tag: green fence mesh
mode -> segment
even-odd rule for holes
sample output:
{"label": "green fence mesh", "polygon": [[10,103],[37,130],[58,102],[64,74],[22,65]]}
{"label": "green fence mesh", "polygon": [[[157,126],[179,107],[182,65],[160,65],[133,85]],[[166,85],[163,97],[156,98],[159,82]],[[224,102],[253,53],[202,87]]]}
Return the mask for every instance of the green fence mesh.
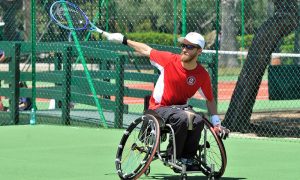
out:
{"label": "green fence mesh", "polygon": [[[204,35],[206,40],[206,47],[199,61],[205,66],[212,76],[214,90],[218,103],[218,110],[226,126],[234,132],[251,133],[261,136],[283,136],[300,137],[300,106],[299,67],[300,61],[299,32],[299,1],[295,0],[239,0],[214,1],[210,0],[175,0],[171,1],[147,0],[72,0],[71,2],[78,5],[95,25],[106,31],[123,33],[130,39],[146,43],[158,49],[181,52],[176,39],[194,30]],[[2,104],[10,110],[0,112],[1,124],[28,124],[34,113],[36,123],[53,123],[102,127],[123,127],[142,114],[144,106],[144,96],[151,94],[157,77],[157,72],[151,65],[148,59],[138,55],[129,47],[109,42],[98,33],[85,30],[71,32],[60,27],[50,18],[49,11],[54,0],[9,1],[3,0],[0,4],[0,49],[5,52],[5,57],[0,65],[0,78],[1,82],[0,95]],[[19,111],[19,97],[27,97],[31,99],[34,111],[29,110]],[[191,102],[195,107],[203,109],[203,102],[197,93]],[[19,88],[19,82],[23,82],[26,86]]]}

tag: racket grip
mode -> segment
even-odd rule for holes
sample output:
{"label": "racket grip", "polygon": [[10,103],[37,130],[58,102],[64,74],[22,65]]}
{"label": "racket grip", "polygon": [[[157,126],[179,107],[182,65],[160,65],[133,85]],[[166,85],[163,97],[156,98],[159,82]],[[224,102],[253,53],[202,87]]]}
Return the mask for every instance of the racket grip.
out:
{"label": "racket grip", "polygon": [[98,32],[103,35],[103,36],[107,38],[107,37],[111,34],[107,32],[100,29],[96,27],[97,32]]}

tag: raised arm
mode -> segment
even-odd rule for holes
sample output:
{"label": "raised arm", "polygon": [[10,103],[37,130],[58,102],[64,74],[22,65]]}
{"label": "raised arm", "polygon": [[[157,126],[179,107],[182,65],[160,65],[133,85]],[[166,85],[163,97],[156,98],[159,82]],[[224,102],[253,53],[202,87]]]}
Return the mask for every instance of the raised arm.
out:
{"label": "raised arm", "polygon": [[144,56],[150,56],[150,53],[152,49],[151,47],[143,43],[138,42],[127,39],[123,34],[119,33],[109,33],[105,32],[103,35],[110,41],[118,43],[123,43],[121,44],[127,45],[133,48],[135,51]]}
{"label": "raised arm", "polygon": [[127,45],[131,47],[137,52],[142,55],[145,56],[149,57],[150,55],[150,51],[151,53],[152,48],[146,44],[134,41],[128,39],[127,41]]}

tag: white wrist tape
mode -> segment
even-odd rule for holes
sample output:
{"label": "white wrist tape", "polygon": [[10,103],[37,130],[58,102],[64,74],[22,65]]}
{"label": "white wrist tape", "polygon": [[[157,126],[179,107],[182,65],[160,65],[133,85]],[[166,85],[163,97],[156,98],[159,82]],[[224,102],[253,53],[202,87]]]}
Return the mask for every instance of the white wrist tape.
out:
{"label": "white wrist tape", "polygon": [[213,126],[218,125],[222,124],[221,123],[221,121],[218,115],[212,115],[211,120],[211,121],[213,125]]}

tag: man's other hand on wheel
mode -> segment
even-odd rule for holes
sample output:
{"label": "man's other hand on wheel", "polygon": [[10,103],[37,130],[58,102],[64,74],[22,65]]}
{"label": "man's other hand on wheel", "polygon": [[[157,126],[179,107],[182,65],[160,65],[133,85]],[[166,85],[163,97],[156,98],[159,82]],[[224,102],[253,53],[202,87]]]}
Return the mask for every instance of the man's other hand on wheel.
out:
{"label": "man's other hand on wheel", "polygon": [[220,125],[216,125],[215,127],[214,125],[214,130],[217,135],[221,138],[225,140],[229,135],[230,131],[230,130]]}

